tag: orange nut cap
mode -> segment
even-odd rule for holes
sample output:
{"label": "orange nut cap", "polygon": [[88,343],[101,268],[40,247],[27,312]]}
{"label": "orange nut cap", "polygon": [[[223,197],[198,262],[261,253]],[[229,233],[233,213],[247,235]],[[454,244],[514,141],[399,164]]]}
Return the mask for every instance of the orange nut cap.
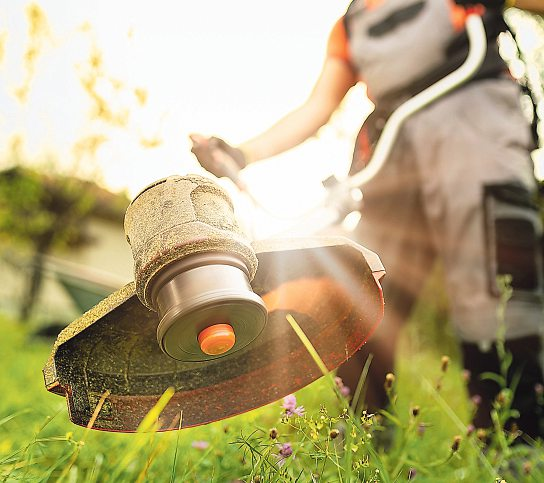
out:
{"label": "orange nut cap", "polygon": [[198,336],[198,340],[202,352],[208,355],[218,355],[226,353],[234,346],[236,339],[234,331],[231,325],[227,324],[216,324],[203,329]]}

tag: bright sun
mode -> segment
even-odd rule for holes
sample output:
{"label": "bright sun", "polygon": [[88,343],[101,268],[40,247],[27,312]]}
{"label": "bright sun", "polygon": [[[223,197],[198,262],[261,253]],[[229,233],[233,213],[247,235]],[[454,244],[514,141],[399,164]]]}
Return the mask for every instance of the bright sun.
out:
{"label": "bright sun", "polygon": [[[132,196],[152,181],[167,175],[201,171],[190,151],[188,133],[214,134],[236,143],[256,134],[306,99],[321,67],[330,28],[347,6],[347,2],[316,0],[249,2],[243,0],[199,2],[158,1],[153,3],[121,1],[76,2],[69,9],[54,0],[37,1],[46,16],[49,32],[44,42],[26,103],[22,106],[12,94],[25,78],[24,51],[29,41],[25,5],[21,3],[15,9],[12,0],[0,0],[0,29],[10,33],[5,48],[6,53],[0,73],[5,88],[0,95],[0,140],[5,147],[10,137],[21,134],[29,158],[39,157],[43,152],[52,153],[67,166],[73,159],[72,147],[77,139],[96,128],[87,121],[89,107],[77,75],[93,48],[101,50],[104,73],[145,94],[145,106],[133,109],[127,130],[111,129],[97,151],[96,160],[100,173],[80,163],[78,173],[86,172],[112,189],[127,189]],[[284,156],[248,169],[244,175],[258,199],[274,213],[293,212],[294,205],[301,212],[321,197],[320,181],[332,172],[346,172],[349,156],[349,137],[365,114],[364,92],[359,89],[356,108],[346,109],[333,126],[320,132],[319,141],[311,141]],[[123,102],[123,98],[104,85],[101,92],[113,102]],[[247,206],[247,199],[240,198],[241,207]]]}

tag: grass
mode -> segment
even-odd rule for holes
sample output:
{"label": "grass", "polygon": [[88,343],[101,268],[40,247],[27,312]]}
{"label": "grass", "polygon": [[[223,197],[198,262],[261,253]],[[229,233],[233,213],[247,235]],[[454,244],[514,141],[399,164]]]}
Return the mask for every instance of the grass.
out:
{"label": "grass", "polygon": [[[455,344],[444,328],[444,301],[432,291],[423,298],[429,302],[417,307],[412,321],[404,329],[397,370],[390,394],[392,403],[389,409],[381,414],[360,419],[353,417],[337,399],[328,379],[323,378],[297,393],[298,404],[305,405],[306,417],[285,418],[280,401],[247,414],[205,426],[166,433],[114,434],[84,430],[69,423],[65,400],[44,390],[41,370],[50,350],[50,342],[33,338],[25,327],[0,317],[0,350],[3,360],[0,382],[3,393],[0,399],[0,481],[181,481],[185,482],[276,481],[329,481],[467,481],[494,481],[504,477],[508,481],[544,481],[544,470],[534,463],[544,457],[542,448],[491,445],[485,452],[477,434],[466,436],[471,410],[467,398]],[[280,445],[290,443],[293,454],[286,457],[283,466],[278,465]],[[442,370],[444,353],[452,359],[446,372]],[[269,430],[277,427],[277,439],[271,438]],[[335,437],[338,428],[344,431],[344,436]]]}

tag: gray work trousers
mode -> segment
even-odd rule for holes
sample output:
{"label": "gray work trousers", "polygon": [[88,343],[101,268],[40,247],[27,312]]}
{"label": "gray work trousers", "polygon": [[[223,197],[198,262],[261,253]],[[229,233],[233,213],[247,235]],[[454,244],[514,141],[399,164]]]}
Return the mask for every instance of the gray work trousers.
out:
{"label": "gray work trousers", "polygon": [[387,270],[386,285],[390,285],[399,299],[399,308],[394,307],[396,300],[389,301],[385,292],[387,307],[400,312],[397,316],[405,317],[411,301],[423,284],[436,255],[443,261],[453,326],[460,339],[469,342],[492,342],[496,337],[500,322],[497,316],[499,297],[496,281],[497,272],[513,271],[514,295],[507,305],[505,334],[507,339],[539,334],[543,329],[541,223],[538,212],[530,205],[536,189],[533,166],[530,156],[531,138],[529,126],[521,112],[519,87],[512,80],[504,78],[477,81],[449,95],[416,114],[406,122],[390,158],[379,175],[364,188],[365,204],[355,238],[361,243],[379,254]]}
{"label": "gray work trousers", "polygon": [[383,389],[384,374],[394,369],[395,347],[400,326],[406,321],[437,257],[442,259],[453,327],[460,341],[488,345],[496,339],[501,323],[497,314],[499,298],[496,282],[497,273],[513,273],[514,295],[508,303],[505,320],[505,338],[514,339],[541,334],[543,329],[541,222],[537,210],[530,204],[536,188],[532,161],[530,157],[531,141],[530,129],[521,111],[519,87],[512,80],[504,78],[476,81],[441,99],[410,118],[403,127],[391,155],[381,172],[363,188],[365,200],[361,220],[353,236],[358,242],[379,254],[387,273],[383,281],[385,301],[385,319],[364,347],[337,371],[347,385],[355,387],[366,357],[371,352],[374,356],[367,379],[367,405],[372,408],[383,407],[386,401]]}

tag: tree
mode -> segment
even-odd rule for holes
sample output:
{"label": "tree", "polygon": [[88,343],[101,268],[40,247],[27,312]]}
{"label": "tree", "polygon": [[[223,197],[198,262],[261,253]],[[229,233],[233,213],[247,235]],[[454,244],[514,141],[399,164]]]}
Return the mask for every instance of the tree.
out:
{"label": "tree", "polygon": [[[159,138],[143,139],[130,123],[132,111],[141,108],[147,103],[147,92],[142,86],[134,87],[119,79],[109,75],[104,66],[102,50],[95,43],[91,25],[86,23],[74,32],[74,36],[84,35],[90,42],[89,51],[83,51],[84,58],[73,66],[82,89],[81,93],[88,102],[88,112],[84,117],[86,122],[80,136],[70,144],[70,154],[50,156],[49,162],[45,165],[37,159],[31,159],[22,153],[23,135],[15,135],[5,160],[1,160],[0,165],[15,166],[5,171],[0,171],[0,241],[7,241],[30,252],[29,275],[26,281],[20,309],[21,320],[28,320],[41,288],[46,255],[55,250],[80,246],[92,241],[85,237],[85,222],[97,203],[100,193],[94,184],[78,177],[85,176],[94,180],[100,179],[100,171],[96,162],[96,153],[110,138],[122,133],[136,137],[143,149],[153,149],[162,143]],[[32,109],[32,88],[40,79],[41,58],[63,47],[51,30],[45,13],[37,3],[30,3],[25,8],[28,31],[28,37],[22,59],[23,78],[13,91],[16,100],[26,109]],[[58,83],[72,78],[73,72],[58,72]],[[6,36],[0,32],[0,63],[5,50]],[[61,175],[61,166],[72,175]],[[28,167],[36,165],[36,170]]]}
{"label": "tree", "polygon": [[57,176],[48,178],[32,170],[19,167],[15,167],[0,174],[0,241],[6,241],[27,247],[31,253],[30,269],[20,306],[20,319],[25,322],[30,317],[42,284],[45,256],[53,250],[82,245],[89,241],[84,235],[85,220],[93,208],[95,200],[85,182],[74,178]]}

